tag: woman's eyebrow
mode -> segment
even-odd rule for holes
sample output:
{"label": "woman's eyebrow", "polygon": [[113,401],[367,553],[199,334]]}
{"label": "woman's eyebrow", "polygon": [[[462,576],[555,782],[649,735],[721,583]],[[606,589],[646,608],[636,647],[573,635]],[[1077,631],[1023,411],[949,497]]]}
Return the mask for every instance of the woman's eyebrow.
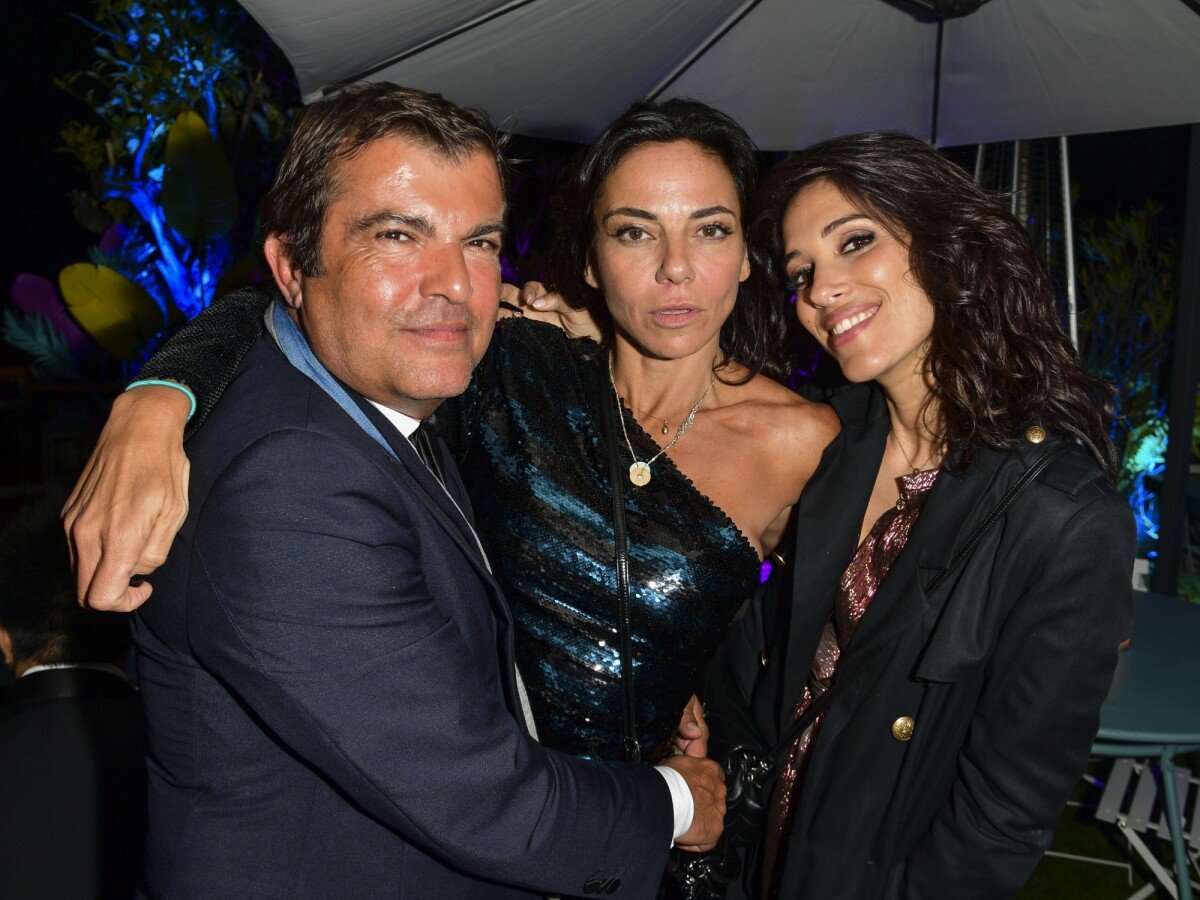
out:
{"label": "woman's eyebrow", "polygon": [[826,225],[822,230],[821,237],[826,237],[835,229],[851,221],[858,219],[864,219],[868,217],[860,213],[856,213],[838,218]]}
{"label": "woman's eyebrow", "polygon": [[735,216],[734,212],[726,206],[720,205],[716,205],[695,211],[689,218],[694,219],[704,218],[718,214],[727,214],[731,216]]}
{"label": "woman's eyebrow", "polygon": [[615,216],[624,215],[632,217],[641,218],[653,221],[657,221],[656,216],[651,212],[637,208],[631,207],[619,207],[608,211],[603,215],[602,220],[606,221],[608,219]]}

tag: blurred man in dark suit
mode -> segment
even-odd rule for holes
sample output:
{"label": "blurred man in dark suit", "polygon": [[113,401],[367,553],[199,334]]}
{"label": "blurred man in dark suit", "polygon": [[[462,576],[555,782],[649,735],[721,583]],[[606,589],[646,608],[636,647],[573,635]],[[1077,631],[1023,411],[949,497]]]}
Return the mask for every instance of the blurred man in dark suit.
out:
{"label": "blurred man in dark suit", "polygon": [[52,897],[57,899],[130,897],[133,893],[144,834],[145,780],[143,757],[144,726],[139,698],[120,667],[131,643],[126,616],[81,609],[75,601],[66,542],[58,516],[59,503],[42,501],[25,508],[0,531],[0,651],[16,682],[0,696],[0,895],[11,900]]}

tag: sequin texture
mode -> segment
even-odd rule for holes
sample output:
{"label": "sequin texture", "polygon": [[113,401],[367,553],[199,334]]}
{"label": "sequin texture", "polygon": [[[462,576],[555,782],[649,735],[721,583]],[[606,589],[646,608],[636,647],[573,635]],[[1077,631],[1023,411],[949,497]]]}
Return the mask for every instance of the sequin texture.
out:
{"label": "sequin texture", "polygon": [[[832,614],[823,631],[815,653],[808,680],[795,706],[795,716],[800,717],[819,696],[833,684],[841,654],[851,641],[858,624],[885,577],[907,542],[930,490],[936,481],[939,469],[932,469],[905,475],[899,479],[899,502],[879,516],[839,579],[839,589]],[[824,718],[823,711],[792,745],[785,765],[774,785],[768,817],[764,862],[766,897],[776,897],[778,879],[782,870],[782,851],[786,846],[796,802],[803,782],[804,766]]]}
{"label": "sequin texture", "polygon": [[[609,760],[624,759],[614,545],[607,451],[602,442],[602,402],[614,402],[601,349],[589,339],[569,340],[553,326],[516,319],[501,323],[466,395],[439,408],[437,425],[452,446],[471,497],[477,528],[515,618],[517,656],[543,743],[580,756]],[[760,566],[756,552],[734,524],[664,456],[654,463],[652,481],[643,488],[625,484],[638,738],[646,756],[669,740],[701,671],[744,599],[754,590]],[[640,459],[650,458],[659,448],[625,408],[629,438]]]}

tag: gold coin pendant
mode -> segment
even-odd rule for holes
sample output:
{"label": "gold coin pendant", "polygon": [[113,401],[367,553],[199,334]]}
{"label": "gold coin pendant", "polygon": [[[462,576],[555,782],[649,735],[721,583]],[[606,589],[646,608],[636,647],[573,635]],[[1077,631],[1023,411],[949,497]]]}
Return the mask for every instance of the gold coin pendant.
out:
{"label": "gold coin pendant", "polygon": [[629,467],[629,477],[631,482],[637,486],[645,486],[651,479],[651,472],[650,467],[646,462],[636,461]]}

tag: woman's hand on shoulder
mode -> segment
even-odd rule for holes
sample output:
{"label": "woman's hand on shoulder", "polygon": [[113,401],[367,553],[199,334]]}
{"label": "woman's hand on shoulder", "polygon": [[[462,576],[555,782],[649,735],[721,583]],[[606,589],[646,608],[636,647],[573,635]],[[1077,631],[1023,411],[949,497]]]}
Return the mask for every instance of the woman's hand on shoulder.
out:
{"label": "woman's hand on shoulder", "polygon": [[599,341],[601,337],[600,331],[590,314],[585,310],[575,310],[568,306],[559,294],[548,291],[542,283],[530,280],[521,288],[508,284],[502,285],[500,298],[501,302],[497,318],[523,317],[553,325],[563,330],[569,338],[587,337]]}
{"label": "woman's hand on shoulder", "polygon": [[174,538],[187,515],[189,464],[182,445],[188,410],[187,397],[170,388],[145,385],[118,396],[91,457],[61,513],[70,548],[78,600],[84,606],[99,610],[132,611],[149,598],[153,588],[138,577],[148,575],[164,562]]}

